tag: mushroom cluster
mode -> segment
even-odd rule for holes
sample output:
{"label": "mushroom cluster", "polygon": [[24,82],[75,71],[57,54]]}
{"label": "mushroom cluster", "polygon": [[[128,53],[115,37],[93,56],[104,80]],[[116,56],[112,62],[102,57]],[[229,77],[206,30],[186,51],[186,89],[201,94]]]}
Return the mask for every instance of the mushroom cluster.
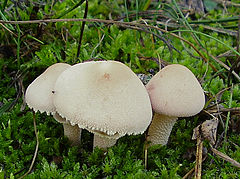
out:
{"label": "mushroom cluster", "polygon": [[150,97],[153,110],[155,113],[151,124],[148,131],[148,135],[147,140],[151,142],[149,146],[159,144],[166,145],[173,126],[175,123],[178,117],[187,117],[195,115],[200,112],[203,108],[205,103],[205,98],[203,90],[201,86],[198,81],[194,75],[189,69],[184,66],[177,64],[173,64],[167,66],[161,70],[156,74],[151,79],[146,86],[148,92]]}
{"label": "mushroom cluster", "polygon": [[[29,107],[42,112],[52,113],[55,119],[64,124],[64,131],[66,136],[73,139],[74,137],[79,139],[81,129],[86,129],[94,134],[94,147],[106,148],[115,144],[117,139],[127,134],[130,135],[142,134],[146,130],[150,123],[152,118],[152,109],[150,99],[146,89],[137,76],[130,68],[120,62],[112,61],[91,61],[89,62],[81,63],[71,66],[70,65],[59,73],[53,72],[54,76],[48,76],[52,70],[57,64],[50,67],[31,84],[29,86],[26,92],[26,101]],[[41,95],[36,91],[38,86],[48,86],[41,89],[42,93]],[[51,108],[44,106],[48,103],[50,103]],[[40,103],[45,107],[40,107]],[[71,131],[74,131],[73,136]],[[74,141],[74,143],[79,143]]]}
{"label": "mushroom cluster", "polygon": [[[205,102],[204,93],[200,84],[192,72],[184,66],[176,64],[168,65],[157,73],[152,78],[145,86],[134,72],[128,67],[122,63],[114,61],[90,61],[71,66],[64,63],[58,63],[51,66],[31,83],[26,90],[25,98],[27,105],[35,111],[45,112],[52,115],[59,122],[63,124],[64,131],[64,135],[68,137],[72,145],[79,145],[81,138],[81,130],[85,129],[94,134],[93,147],[97,146],[103,149],[113,146],[119,138],[127,134],[132,135],[142,134],[149,127],[147,139],[151,145],[159,144],[166,145],[173,126],[178,117],[185,117],[192,116],[198,113],[203,109]],[[152,120],[152,110],[155,112]]]}

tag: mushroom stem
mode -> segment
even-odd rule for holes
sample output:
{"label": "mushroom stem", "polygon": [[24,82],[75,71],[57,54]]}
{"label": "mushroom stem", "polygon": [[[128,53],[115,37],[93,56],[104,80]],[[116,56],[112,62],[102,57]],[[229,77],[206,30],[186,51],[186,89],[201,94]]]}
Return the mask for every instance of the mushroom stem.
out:
{"label": "mushroom stem", "polygon": [[165,145],[167,144],[172,128],[174,125],[177,119],[177,117],[168,116],[156,113],[155,113],[153,117],[152,123],[150,125],[148,132],[147,141],[148,141],[152,142],[148,145],[150,146],[158,144]]}
{"label": "mushroom stem", "polygon": [[80,144],[81,138],[81,133],[82,129],[78,127],[78,125],[73,126],[69,123],[63,123],[64,132],[64,136],[66,136],[69,140],[70,141],[72,146],[76,146]]}
{"label": "mushroom stem", "polygon": [[76,146],[80,144],[81,138],[81,133],[82,129],[77,126],[79,125],[71,125],[69,121],[66,121],[66,119],[61,117],[57,112],[53,114],[54,119],[60,123],[64,124],[63,125],[64,131],[64,136],[66,136],[69,140],[70,141],[72,146]]}
{"label": "mushroom stem", "polygon": [[98,147],[105,150],[110,147],[116,144],[117,140],[118,139],[108,137],[104,137],[97,134],[94,134],[93,148]]}

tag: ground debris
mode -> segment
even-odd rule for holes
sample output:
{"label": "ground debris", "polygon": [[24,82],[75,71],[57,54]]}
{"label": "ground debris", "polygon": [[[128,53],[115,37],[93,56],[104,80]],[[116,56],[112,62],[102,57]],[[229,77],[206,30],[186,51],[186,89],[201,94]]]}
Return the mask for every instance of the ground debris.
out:
{"label": "ground debris", "polygon": [[240,163],[239,163],[225,154],[221,152],[214,148],[211,148],[212,152],[221,158],[229,162],[234,166],[240,168]]}
{"label": "ground debris", "polygon": [[201,136],[202,138],[208,140],[212,146],[213,145],[216,143],[216,136],[218,123],[218,121],[219,123],[218,118],[212,118],[214,119],[207,120],[201,124],[196,127],[193,131],[192,141],[193,140],[194,140]]}

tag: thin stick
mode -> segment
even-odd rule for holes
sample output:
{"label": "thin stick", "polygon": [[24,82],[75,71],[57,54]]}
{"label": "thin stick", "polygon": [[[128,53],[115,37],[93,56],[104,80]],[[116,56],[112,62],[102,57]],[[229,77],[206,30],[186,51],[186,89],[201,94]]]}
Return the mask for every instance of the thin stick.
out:
{"label": "thin stick", "polygon": [[202,157],[203,141],[201,140],[201,136],[198,136],[197,141],[197,146],[196,157],[195,172],[195,178],[197,179],[201,179],[202,163]]}
{"label": "thin stick", "polygon": [[35,162],[35,160],[37,156],[39,144],[38,134],[36,125],[35,112],[33,112],[33,118],[34,130],[36,138],[36,145],[35,152],[33,157],[32,162],[30,166],[28,171],[22,176],[18,179],[21,179],[28,175],[31,171]]}

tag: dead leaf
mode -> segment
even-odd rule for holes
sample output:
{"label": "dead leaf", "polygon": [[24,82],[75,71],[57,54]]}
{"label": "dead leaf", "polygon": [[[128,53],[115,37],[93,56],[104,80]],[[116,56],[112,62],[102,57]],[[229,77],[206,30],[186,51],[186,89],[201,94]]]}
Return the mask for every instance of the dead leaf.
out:
{"label": "dead leaf", "polygon": [[208,140],[212,146],[213,145],[214,145],[216,141],[216,135],[218,123],[218,118],[214,118],[210,120],[206,120],[206,121],[199,125],[195,128],[194,127],[193,133],[192,140],[194,140],[198,138],[199,137],[203,137],[201,138]]}

